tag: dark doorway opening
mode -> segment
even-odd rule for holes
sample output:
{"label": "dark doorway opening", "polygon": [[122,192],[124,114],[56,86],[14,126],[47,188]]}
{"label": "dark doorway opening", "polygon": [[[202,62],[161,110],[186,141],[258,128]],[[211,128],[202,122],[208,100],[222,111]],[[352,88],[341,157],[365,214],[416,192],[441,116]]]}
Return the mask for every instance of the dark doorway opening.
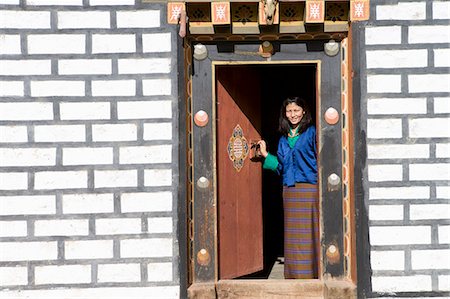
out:
{"label": "dark doorway opening", "polygon": [[[253,124],[268,145],[269,152],[276,155],[278,142],[280,136],[277,130],[280,110],[283,101],[290,96],[299,96],[304,98],[309,104],[313,116],[315,116],[319,88],[317,82],[317,63],[245,64],[216,66],[216,78],[233,97],[236,104]],[[249,278],[253,279],[257,278],[268,279],[274,266],[282,267],[281,260],[283,256],[283,206],[281,178],[273,172],[265,170],[262,174],[262,187],[263,263],[263,270],[237,277],[241,279]],[[241,100],[240,93],[247,89],[245,99]],[[235,80],[244,75],[252,78],[244,80]],[[218,189],[231,187],[218,185]],[[220,222],[220,208],[217,215]],[[283,278],[282,272],[280,277],[274,278]],[[220,176],[220,168],[217,172]],[[224,233],[219,230],[218,234]],[[221,114],[216,116],[220,118]]]}

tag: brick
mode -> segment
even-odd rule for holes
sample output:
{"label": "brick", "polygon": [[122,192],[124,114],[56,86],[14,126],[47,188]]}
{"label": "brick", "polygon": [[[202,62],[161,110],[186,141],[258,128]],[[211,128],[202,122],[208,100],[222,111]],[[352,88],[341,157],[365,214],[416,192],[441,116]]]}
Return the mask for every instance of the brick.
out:
{"label": "brick", "polygon": [[121,119],[142,119],[165,118],[172,118],[172,105],[171,101],[128,101],[126,102],[117,102],[118,118]]}
{"label": "brick", "polygon": [[81,236],[89,234],[89,225],[87,219],[72,219],[70,220],[36,220],[34,224],[34,235],[37,236]]}
{"label": "brick", "polygon": [[47,75],[51,74],[51,60],[0,60],[0,75],[10,76],[27,75]]}
{"label": "brick", "polygon": [[445,199],[450,199],[450,187],[448,186],[436,186],[436,197],[439,198],[443,198],[441,199],[447,198]]}
{"label": "brick", "polygon": [[435,97],[434,100],[434,112],[435,114],[446,113],[450,113],[450,97]]}
{"label": "brick", "polygon": [[401,75],[367,75],[367,93],[401,93]]}
{"label": "brick", "polygon": [[450,3],[445,1],[439,2],[441,1],[435,1],[434,0],[432,9],[433,15],[433,19],[450,19]]}
{"label": "brick", "polygon": [[91,265],[66,265],[62,266],[35,266],[35,285],[50,284],[66,284],[87,283],[91,282]]}
{"label": "brick", "polygon": [[368,69],[377,68],[405,68],[426,67],[428,64],[428,52],[425,48],[420,50],[382,50],[366,51],[366,61]]}
{"label": "brick", "polygon": [[56,200],[54,195],[32,195],[28,196],[0,196],[0,215],[39,215],[56,214]]}
{"label": "brick", "polygon": [[98,265],[98,277],[97,281],[100,283],[109,282],[137,282],[141,281],[140,264],[135,263],[131,264],[126,264],[120,263],[122,264],[102,264]]}
{"label": "brick", "polygon": [[104,147],[105,148],[63,148],[63,160],[62,165],[91,165],[98,164],[102,165],[107,164],[113,164],[113,149]]}
{"label": "brick", "polygon": [[166,95],[171,95],[171,80],[169,79],[144,79],[143,82],[143,93],[145,96]]}
{"label": "brick", "polygon": [[5,102],[0,104],[0,120],[22,121],[43,120],[53,120],[53,104],[45,102]]}
{"label": "brick", "polygon": [[388,187],[370,188],[369,193],[369,198],[372,199],[430,199],[430,191],[429,187],[415,186],[411,187]]}
{"label": "brick", "polygon": [[450,275],[438,275],[438,287],[440,291],[450,291]]}
{"label": "brick", "polygon": [[83,188],[87,188],[87,171],[45,171],[41,172],[35,172],[35,189],[62,189]]}
{"label": "brick", "polygon": [[144,212],[153,212],[172,211],[172,206],[173,196],[171,192],[144,192],[140,193],[123,193],[121,196],[121,213]]}
{"label": "brick", "polygon": [[84,34],[34,34],[27,37],[28,49],[28,54],[84,54],[86,50],[86,38]]}
{"label": "brick", "polygon": [[424,2],[418,2],[402,3],[402,2],[395,5],[376,5],[376,19],[379,20],[426,20],[426,6]]}
{"label": "brick", "polygon": [[103,171],[99,170],[94,172],[94,176],[95,188],[116,187],[137,187],[137,170],[105,170]]}
{"label": "brick", "polygon": [[404,215],[403,214],[403,205],[370,205],[369,208],[369,220],[373,221],[388,220],[403,220]]}
{"label": "brick", "polygon": [[439,244],[450,244],[450,225],[439,225],[438,228],[438,234]]}
{"label": "brick", "polygon": [[160,26],[160,10],[140,10],[138,11],[117,11],[117,28],[156,28]]}
{"label": "brick", "polygon": [[8,172],[6,173],[0,173],[0,190],[26,190],[28,187],[28,174],[23,172],[22,173],[18,172]]}
{"label": "brick", "polygon": [[434,49],[434,66],[437,67],[450,67],[450,49]]}
{"label": "brick", "polygon": [[409,114],[427,114],[427,102],[426,98],[369,98],[367,105],[368,114],[375,115],[393,115],[402,114],[400,115]]}
{"label": "brick", "polygon": [[105,235],[126,234],[138,234],[142,233],[141,220],[140,218],[109,218],[107,219],[96,219],[95,223],[96,231],[96,235]]}
{"label": "brick", "polygon": [[436,157],[439,158],[450,158],[450,143],[437,143],[436,146]]}
{"label": "brick", "polygon": [[410,205],[410,219],[413,220],[446,219],[450,219],[450,204],[418,204],[416,205]]}
{"label": "brick", "polygon": [[[0,126],[0,143],[14,143],[27,142],[28,140],[27,131],[27,127],[25,126]],[[0,115],[2,110],[2,105],[0,103]],[[1,115],[0,119],[2,119]]]}
{"label": "brick", "polygon": [[171,47],[171,33],[153,33],[151,34],[144,34],[142,35],[143,47],[143,52],[146,53],[169,52],[171,52],[172,48]]}
{"label": "brick", "polygon": [[392,181],[402,181],[403,175],[403,169],[402,165],[396,164],[381,164],[379,165],[368,165],[368,175],[369,181],[373,182]]}
{"label": "brick", "polygon": [[94,6],[102,6],[119,5],[133,5],[135,4],[135,0],[89,0],[89,5]]}
{"label": "brick", "polygon": [[171,58],[143,58],[133,59],[118,59],[118,70],[119,74],[144,74],[157,73],[166,74],[170,72],[171,68]]}
{"label": "brick", "polygon": [[405,266],[405,256],[404,251],[374,251],[372,250],[370,255],[371,265],[372,270],[404,270]]}
{"label": "brick", "polygon": [[38,142],[82,142],[86,140],[85,133],[85,125],[43,125],[41,126],[35,126],[35,141]]}
{"label": "brick", "polygon": [[81,6],[83,5],[82,0],[65,0],[63,1],[65,2],[61,3],[61,0],[26,0],[26,4],[30,6],[40,6],[53,5],[57,5],[59,6],[63,4],[64,6]]}
{"label": "brick", "polygon": [[386,276],[382,277],[372,276],[372,291],[377,292],[410,292],[431,291],[432,289],[431,276],[425,275],[418,275],[410,276],[404,275],[402,276]]}
{"label": "brick", "polygon": [[401,26],[380,26],[378,27],[366,27],[365,32],[365,41],[366,45],[374,45],[397,44],[401,44]]}
{"label": "brick", "polygon": [[110,213],[114,212],[114,205],[113,194],[110,193],[106,194],[64,194],[62,198],[62,209],[64,214],[79,214]]}
{"label": "brick", "polygon": [[0,167],[11,166],[51,166],[56,164],[56,148],[0,148]]}
{"label": "brick", "polygon": [[144,126],[144,131],[143,136],[144,140],[172,140],[172,124],[170,123],[145,123]]}
{"label": "brick", "polygon": [[0,221],[0,237],[26,237],[27,235],[27,222],[25,221]]}
{"label": "brick", "polygon": [[410,180],[420,180],[418,181],[427,180],[450,180],[450,165],[445,163],[430,163],[428,164],[410,164],[409,168],[409,172]]}
{"label": "brick", "polygon": [[94,54],[99,53],[132,53],[136,51],[136,38],[134,34],[92,34],[92,51]]}
{"label": "brick", "polygon": [[173,248],[172,244],[173,240],[170,238],[154,238],[150,239],[132,239],[120,240],[120,258],[128,258],[151,257],[171,257]]}
{"label": "brick", "polygon": [[98,74],[112,74],[112,64],[111,59],[63,59],[58,61],[58,74],[63,75],[74,75],[83,74],[87,75]]}
{"label": "brick", "polygon": [[36,97],[59,96],[85,96],[85,81],[75,81],[59,80],[57,81],[30,81],[31,92],[31,96]]}
{"label": "brick", "polygon": [[147,266],[147,271],[148,281],[172,281],[173,279],[173,268],[172,263],[165,262],[163,263],[149,263]]}
{"label": "brick", "polygon": [[61,120],[79,120],[102,119],[110,119],[111,114],[110,109],[110,102],[81,102],[79,103],[67,102],[65,103],[60,103],[60,116]]}
{"label": "brick", "polygon": [[172,184],[172,170],[170,169],[145,169],[144,172],[144,185],[147,186],[171,186]]}
{"label": "brick", "polygon": [[0,97],[11,96],[24,96],[24,83],[21,81],[2,81],[0,85]]}
{"label": "brick", "polygon": [[136,125],[132,124],[106,124],[102,125],[92,125],[92,135],[93,141],[97,142],[106,141],[132,141],[137,140],[137,129]]}
{"label": "brick", "polygon": [[[180,298],[180,288],[178,284],[174,286],[162,286],[140,287],[103,287],[79,288],[72,286],[69,288],[53,288],[26,290],[22,289],[18,290],[2,290],[2,295],[6,298],[16,299],[21,298],[50,298],[91,299],[100,299],[121,298],[132,299],[155,298]],[[435,299],[444,299],[442,298],[432,298]]]}
{"label": "brick", "polygon": [[92,83],[92,95],[95,96],[136,96],[136,80],[107,80],[95,81],[95,79]]}
{"label": "brick", "polygon": [[58,28],[61,29],[101,28],[110,28],[110,12],[106,11],[81,11],[77,12],[73,11],[59,11],[57,14],[58,24]]}
{"label": "brick", "polygon": [[431,250],[412,250],[411,253],[412,270],[433,269],[450,269],[450,259],[448,258],[450,255],[450,249],[435,249]]}
{"label": "brick", "polygon": [[[436,92],[450,92],[450,74],[426,74],[424,75],[408,75],[408,79],[409,91],[411,93]],[[450,32],[450,26],[449,29]]]}
{"label": "brick", "polygon": [[28,284],[28,274],[27,267],[0,267],[0,286],[26,285]]}
{"label": "brick", "polygon": [[428,144],[386,144],[378,145],[368,145],[368,159],[397,159],[420,158],[427,158],[430,156]]}
{"label": "brick", "polygon": [[[420,119],[409,119],[409,134],[411,138],[417,138],[446,137],[450,137],[450,132],[448,129],[450,126],[450,118],[422,118]],[[434,130],[430,130],[431,127]]]}
{"label": "brick", "polygon": [[51,242],[4,242],[0,243],[0,261],[23,261],[46,260],[53,260],[57,259],[57,242],[53,241]]}
{"label": "brick", "polygon": [[373,226],[369,228],[370,233],[370,242],[372,246],[381,245],[401,245],[424,244],[431,244],[431,228],[428,226]]}
{"label": "brick", "polygon": [[4,34],[0,34],[0,55],[8,55],[21,54],[21,46],[20,35],[14,35],[10,34],[8,35]]}
{"label": "brick", "polygon": [[113,258],[113,240],[85,240],[81,241],[65,241],[65,248],[64,246],[65,256],[66,259],[92,259]]}
{"label": "brick", "polygon": [[150,217],[152,218],[148,218],[148,232],[151,233],[170,233],[174,230],[172,229],[173,225],[173,219],[170,217]]}
{"label": "brick", "polygon": [[416,44],[423,43],[425,44],[430,43],[435,44],[444,43],[448,44],[450,41],[450,26],[430,25],[426,25],[424,26],[410,26],[408,29],[408,42],[411,44]]}
{"label": "brick", "polygon": [[156,145],[154,146],[145,146],[123,147],[119,148],[119,158],[120,164],[136,164],[159,163],[171,163],[172,159],[172,145]]}
{"label": "brick", "polygon": [[373,139],[399,138],[403,137],[402,136],[402,119],[367,119],[367,137]]}
{"label": "brick", "polygon": [[50,12],[38,11],[14,11],[2,10],[1,14],[0,23],[0,28],[6,29],[10,28],[19,29],[45,29],[50,28]]}

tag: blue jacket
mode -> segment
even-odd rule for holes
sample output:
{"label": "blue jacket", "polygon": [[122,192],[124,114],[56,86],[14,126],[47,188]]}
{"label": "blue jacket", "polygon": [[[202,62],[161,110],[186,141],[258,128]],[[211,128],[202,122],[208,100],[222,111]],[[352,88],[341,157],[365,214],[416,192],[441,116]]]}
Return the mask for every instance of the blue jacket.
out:
{"label": "blue jacket", "polygon": [[317,184],[317,164],[316,133],[315,126],[310,126],[300,135],[293,148],[290,147],[286,136],[281,136],[278,146],[278,153],[277,151],[278,163],[277,172],[282,175],[283,185],[288,186],[293,186],[297,183],[304,183]]}

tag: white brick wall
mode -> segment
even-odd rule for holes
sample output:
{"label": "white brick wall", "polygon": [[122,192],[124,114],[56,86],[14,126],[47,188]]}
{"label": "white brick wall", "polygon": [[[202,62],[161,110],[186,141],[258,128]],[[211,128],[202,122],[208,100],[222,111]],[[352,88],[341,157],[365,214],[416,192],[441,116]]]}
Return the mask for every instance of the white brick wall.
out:
{"label": "white brick wall", "polygon": [[35,269],[35,282],[37,285],[48,284],[66,284],[87,283],[91,282],[91,265],[67,265],[65,266],[37,266]]}
{"label": "white brick wall", "polygon": [[0,34],[0,55],[7,55],[20,54],[21,52],[21,46],[20,35],[6,34]]}
{"label": "white brick wall", "polygon": [[89,231],[88,220],[74,220],[38,220],[34,222],[34,236],[67,236],[88,235]]}
{"label": "white brick wall", "polygon": [[141,279],[140,264],[99,264],[98,267],[98,282],[139,282]]}
{"label": "white brick wall", "polygon": [[107,259],[113,257],[113,240],[86,240],[84,241],[66,241],[64,250],[66,259]]}
{"label": "white brick wall", "polygon": [[124,258],[152,257],[168,257],[172,256],[172,239],[158,238],[153,238],[149,239],[126,239],[120,241],[120,256]]}
{"label": "white brick wall", "polygon": [[166,26],[165,5],[158,3],[142,4],[135,0],[0,0],[0,193],[0,238],[5,238],[0,244],[0,275],[1,297],[10,298],[180,298],[178,263],[172,263],[178,242],[176,238],[178,180],[171,179],[178,176],[178,155],[174,155],[173,144],[178,145],[178,119],[173,118],[173,111],[178,111],[177,65],[176,26]]}
{"label": "white brick wall", "polygon": [[420,292],[438,292],[448,290],[449,251],[441,245],[450,243],[450,230],[447,224],[450,217],[450,207],[446,201],[450,196],[450,165],[446,159],[450,156],[448,142],[450,123],[447,115],[450,111],[450,100],[447,95],[450,91],[450,77],[446,69],[450,66],[448,43],[450,42],[449,1],[403,0],[395,1],[379,0],[370,2],[374,9],[371,15],[370,27],[364,28],[365,40],[359,43],[365,47],[364,52],[366,69],[364,70],[367,86],[363,96],[367,98],[367,114],[361,117],[367,120],[367,175],[368,181],[365,185],[369,194],[369,238],[371,246],[372,291],[379,294],[410,292],[418,292],[414,297],[423,297]]}
{"label": "white brick wall", "polygon": [[110,12],[90,11],[85,11],[75,12],[65,11],[57,13],[58,23],[58,28],[61,29],[89,28],[110,28]]}

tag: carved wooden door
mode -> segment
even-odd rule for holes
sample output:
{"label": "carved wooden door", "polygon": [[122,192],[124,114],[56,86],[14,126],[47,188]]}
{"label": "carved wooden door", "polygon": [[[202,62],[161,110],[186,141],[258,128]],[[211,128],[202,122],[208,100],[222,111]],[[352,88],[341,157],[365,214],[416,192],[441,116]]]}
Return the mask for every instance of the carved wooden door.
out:
{"label": "carved wooden door", "polygon": [[216,68],[217,129],[217,141],[218,193],[219,279],[229,279],[252,273],[263,269],[263,241],[262,208],[262,169],[261,162],[251,160],[252,156],[252,143],[260,139],[261,125],[261,117],[259,77],[258,72],[247,66],[220,66]]}

